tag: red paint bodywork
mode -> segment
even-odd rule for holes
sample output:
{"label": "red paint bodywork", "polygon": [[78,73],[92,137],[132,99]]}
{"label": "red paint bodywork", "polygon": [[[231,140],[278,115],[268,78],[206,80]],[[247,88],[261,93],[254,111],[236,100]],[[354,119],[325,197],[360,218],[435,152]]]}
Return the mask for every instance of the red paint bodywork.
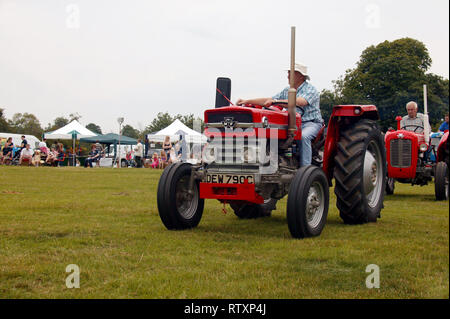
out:
{"label": "red paint bodywork", "polygon": [[200,183],[200,198],[217,199],[226,202],[238,200],[241,201],[245,201],[253,203],[260,204],[264,202],[264,198],[255,192],[255,184],[248,184],[247,179],[245,184],[236,184],[214,183]]}
{"label": "red paint bodywork", "polygon": [[[267,118],[270,124],[281,125],[287,126],[288,122],[288,112],[285,110],[281,110],[273,105],[270,109],[265,109],[258,105],[254,105],[250,106],[230,106],[207,110],[204,114],[205,123],[208,123],[208,116],[212,113],[252,113],[253,123],[262,123],[263,116]],[[220,136],[224,137],[229,136],[234,136],[238,137],[240,136],[257,137],[261,136],[266,137],[270,137],[270,128],[265,129],[261,128],[253,129],[253,134],[251,134],[247,131],[243,133],[233,133],[217,132],[217,130],[213,130],[206,128],[204,132],[205,136],[209,137],[216,136]],[[287,129],[279,129],[277,135],[279,139],[287,139]],[[296,123],[298,128],[301,127],[301,116],[296,112]],[[295,140],[301,140],[301,129],[297,129],[295,137]]]}
{"label": "red paint bodywork", "polygon": [[[375,105],[339,105],[333,107],[332,113],[328,125],[326,139],[324,147],[323,164],[323,169],[328,179],[330,186],[333,175],[334,167],[334,158],[336,155],[337,147],[337,143],[339,140],[339,122],[342,117],[348,118],[351,117],[360,117],[378,120],[379,118],[377,109]],[[355,110],[359,110],[359,114],[355,114]]]}
{"label": "red paint bodywork", "polygon": [[[414,178],[416,175],[417,163],[419,152],[419,146],[425,142],[424,134],[420,134],[405,130],[399,130],[395,131],[388,131],[385,136],[386,157],[388,170],[388,176],[392,178],[406,178],[404,179]],[[399,139],[399,134],[403,135],[402,139],[407,140],[411,140],[411,166],[406,168],[405,167],[401,168],[391,166],[390,156],[391,152],[390,148],[390,144],[392,140]]]}
{"label": "red paint bodywork", "polygon": [[[339,105],[333,107],[332,113],[330,117],[324,149],[324,154],[323,169],[328,179],[330,186],[333,175],[334,165],[334,159],[337,149],[337,143],[339,139],[339,130],[341,118],[358,117],[367,118],[376,120],[380,119],[375,105]],[[283,125],[287,129],[278,129],[277,138],[280,140],[287,140],[288,112],[281,107],[275,106],[271,106],[268,110],[258,105],[245,106],[232,106],[213,109],[208,110],[204,112],[205,123],[208,123],[208,116],[213,113],[229,113],[244,112],[252,114],[253,123],[262,123],[263,116],[269,120],[269,124]],[[200,183],[200,197],[204,198],[217,199],[223,201],[239,200],[254,203],[263,203],[264,199],[260,195],[256,193],[254,184],[229,184],[207,183]],[[260,136],[269,137],[269,129],[258,128],[253,130],[253,135],[246,132],[241,134],[250,137],[256,137]],[[208,137],[219,136],[226,137],[227,133],[214,130],[206,128],[204,134]],[[296,120],[297,128],[295,140],[301,140],[301,116],[296,112]],[[228,133],[231,136],[239,137],[239,133]]]}
{"label": "red paint bodywork", "polygon": [[437,162],[444,161],[445,161],[445,148],[448,148],[448,141],[449,131],[446,131],[440,141],[437,152]]}

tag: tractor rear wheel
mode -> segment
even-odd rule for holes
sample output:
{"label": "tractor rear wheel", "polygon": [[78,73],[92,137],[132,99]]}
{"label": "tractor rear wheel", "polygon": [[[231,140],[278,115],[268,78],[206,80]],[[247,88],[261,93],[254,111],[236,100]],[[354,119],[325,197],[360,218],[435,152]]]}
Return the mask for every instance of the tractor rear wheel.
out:
{"label": "tractor rear wheel", "polygon": [[187,163],[177,163],[167,166],[160,178],[157,193],[157,204],[160,217],[163,223],[168,230],[177,229],[195,228],[199,223],[202,216],[204,205],[204,199],[199,198],[199,184],[195,182],[190,194],[189,191],[189,182],[191,174],[191,165]]}
{"label": "tractor rear wheel", "polygon": [[276,199],[271,198],[266,200],[261,204],[256,204],[244,202],[235,202],[229,203],[234,212],[237,217],[241,219],[253,219],[263,217],[270,217],[272,210],[275,210],[277,201]]}
{"label": "tractor rear wheel", "polygon": [[435,174],[435,192],[436,200],[447,200],[449,197],[449,170],[447,165],[445,162],[441,161],[442,162],[438,162],[436,167]]}
{"label": "tractor rear wheel", "polygon": [[336,182],[335,189],[335,193],[337,197],[337,208],[339,209],[341,217],[346,224],[361,224],[369,222],[376,222],[383,207],[384,193],[386,185],[386,158],[384,140],[380,130],[375,121],[366,119],[362,119],[340,130],[335,164],[334,177]]}
{"label": "tractor rear wheel", "polygon": [[288,195],[287,208],[287,218],[289,231],[294,238],[300,238],[311,237],[320,235],[325,225],[327,217],[329,204],[329,187],[327,178],[322,169],[312,165],[310,166],[305,166],[299,169],[291,183]]}

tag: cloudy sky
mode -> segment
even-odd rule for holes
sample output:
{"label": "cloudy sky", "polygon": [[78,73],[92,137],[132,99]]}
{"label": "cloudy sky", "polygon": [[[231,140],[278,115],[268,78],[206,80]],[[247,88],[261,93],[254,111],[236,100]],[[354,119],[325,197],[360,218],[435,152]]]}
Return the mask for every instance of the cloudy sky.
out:
{"label": "cloudy sky", "polygon": [[117,117],[125,116],[125,123],[143,129],[160,112],[203,115],[203,111],[214,105],[216,77],[223,76],[232,78],[232,99],[273,95],[287,85],[286,68],[289,64],[290,26],[297,26],[296,60],[308,65],[312,83],[320,90],[332,87],[332,82],[350,68],[354,67],[361,53],[367,46],[404,37],[412,37],[426,44],[433,62],[430,72],[449,78],[449,1],[386,0],[248,1],[242,0],[156,1],[134,0],[0,0],[0,107],[5,108],[7,118],[18,112],[35,113],[44,127],[56,117],[78,112],[84,125],[93,122],[101,126],[104,132],[118,131]]}

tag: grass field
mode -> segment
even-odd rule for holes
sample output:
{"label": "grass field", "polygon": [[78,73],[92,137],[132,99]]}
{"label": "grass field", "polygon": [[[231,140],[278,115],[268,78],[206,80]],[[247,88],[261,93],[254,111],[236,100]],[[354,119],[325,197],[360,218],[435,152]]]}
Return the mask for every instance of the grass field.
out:
{"label": "grass field", "polygon": [[[156,205],[156,190],[160,172],[149,169],[108,169],[0,167],[0,298],[449,298],[449,202],[436,202],[434,198],[434,185],[423,187],[396,184],[396,195],[386,197],[382,217],[377,223],[358,226],[343,225],[336,208],[334,193],[331,189],[330,209],[327,223],[321,236],[304,240],[291,239],[287,226],[285,211],[286,200],[280,201],[272,217],[258,220],[239,220],[229,207],[226,215],[221,212],[222,206],[216,201],[207,199],[202,221],[196,229],[184,231],[167,231],[160,220]],[[81,269],[80,289],[67,289],[65,283],[67,275],[65,271],[67,264],[77,264]],[[377,264],[380,268],[380,289],[366,289],[366,269],[368,264]]]}

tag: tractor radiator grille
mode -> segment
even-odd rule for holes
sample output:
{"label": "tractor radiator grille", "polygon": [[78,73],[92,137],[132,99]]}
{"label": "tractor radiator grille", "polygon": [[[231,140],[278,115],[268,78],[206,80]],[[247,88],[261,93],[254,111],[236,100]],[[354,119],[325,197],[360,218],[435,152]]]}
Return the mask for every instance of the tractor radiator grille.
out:
{"label": "tractor radiator grille", "polygon": [[236,112],[228,113],[218,112],[216,113],[212,113],[208,114],[208,123],[219,123],[224,121],[228,118],[238,123],[253,123],[253,120],[252,113]]}
{"label": "tractor radiator grille", "polygon": [[411,167],[411,159],[412,155],[411,150],[411,140],[395,139],[396,140],[391,140],[390,145],[390,161],[392,167],[397,167],[401,168],[406,167]]}

